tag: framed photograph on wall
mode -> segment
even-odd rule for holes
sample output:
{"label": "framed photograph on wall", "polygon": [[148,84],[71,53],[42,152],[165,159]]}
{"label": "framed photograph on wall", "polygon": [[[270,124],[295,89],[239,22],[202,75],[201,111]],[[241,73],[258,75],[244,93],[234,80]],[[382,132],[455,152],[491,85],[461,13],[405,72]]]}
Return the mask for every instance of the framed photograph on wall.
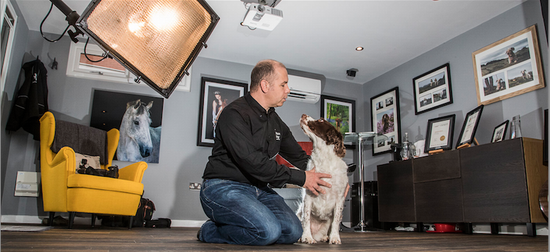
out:
{"label": "framed photograph on wall", "polygon": [[516,96],[528,92],[545,87],[545,83],[537,33],[536,26],[534,25],[525,29],[489,45],[472,53],[472,57],[473,61],[478,105],[484,104],[485,105]]}
{"label": "framed photograph on wall", "polygon": [[372,131],[379,135],[383,135],[386,137],[374,138],[372,150],[372,155],[376,155],[382,153],[391,152],[391,143],[400,143],[401,139],[400,116],[399,93],[398,86],[385,92],[371,98],[371,127]]}
{"label": "framed photograph on wall", "polygon": [[120,133],[119,144],[114,158],[115,160],[132,162],[143,161],[150,163],[159,163],[162,126],[163,102],[164,98],[153,97],[146,95],[132,94],[100,90],[93,90],[92,108],[90,122],[90,126],[107,131],[114,128],[118,129]]}
{"label": "framed photograph on wall", "polygon": [[502,123],[495,127],[495,128],[492,135],[491,143],[499,142],[505,139],[505,136],[507,129],[509,121],[510,120],[506,120],[506,121]]}
{"label": "framed photograph on wall", "polygon": [[[320,117],[322,117],[330,123],[344,136],[346,132],[354,132],[355,128],[355,101],[326,95],[321,95],[321,106]],[[346,148],[352,149],[356,147],[352,143],[344,142]]]}
{"label": "framed photograph on wall", "polygon": [[455,114],[451,115],[445,116],[428,120],[424,152],[428,153],[435,150],[448,150],[452,149],[452,142],[454,130],[455,118]]}
{"label": "framed photograph on wall", "polygon": [[465,144],[472,144],[474,141],[475,135],[482,113],[484,105],[481,105],[468,112],[466,116],[459,135],[457,143],[456,148]]}
{"label": "framed photograph on wall", "polygon": [[415,113],[416,115],[453,103],[450,72],[450,67],[449,63],[447,63],[414,78],[413,81],[413,85],[415,108]]}
{"label": "framed photograph on wall", "polygon": [[248,84],[237,82],[204,77],[201,77],[201,93],[199,119],[197,143],[197,146],[202,146],[211,147],[214,145],[215,129],[218,116],[222,113],[223,108],[238,98],[245,95],[248,91]]}

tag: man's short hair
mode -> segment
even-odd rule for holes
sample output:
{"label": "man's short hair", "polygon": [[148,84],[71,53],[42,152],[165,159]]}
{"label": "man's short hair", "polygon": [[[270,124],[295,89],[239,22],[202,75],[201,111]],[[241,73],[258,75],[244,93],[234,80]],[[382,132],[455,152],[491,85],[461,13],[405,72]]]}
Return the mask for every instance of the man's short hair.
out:
{"label": "man's short hair", "polygon": [[275,66],[279,66],[285,68],[284,64],[274,60],[263,60],[259,62],[258,62],[251,72],[251,80],[250,91],[253,91],[259,87],[262,80],[264,80],[271,81],[276,73],[275,68]]}

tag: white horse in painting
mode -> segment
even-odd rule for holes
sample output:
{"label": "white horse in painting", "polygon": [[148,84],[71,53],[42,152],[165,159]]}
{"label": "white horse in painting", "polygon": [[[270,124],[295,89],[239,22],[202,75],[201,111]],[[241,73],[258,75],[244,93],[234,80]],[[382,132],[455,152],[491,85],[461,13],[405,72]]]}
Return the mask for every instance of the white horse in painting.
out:
{"label": "white horse in painting", "polygon": [[152,121],[150,118],[150,109],[153,105],[153,101],[146,104],[139,99],[127,103],[126,111],[123,117],[120,127],[120,137],[117,152],[117,159],[121,161],[131,161],[133,162],[142,161],[154,163],[159,163],[159,154],[161,130],[161,126],[155,128],[149,127]]}

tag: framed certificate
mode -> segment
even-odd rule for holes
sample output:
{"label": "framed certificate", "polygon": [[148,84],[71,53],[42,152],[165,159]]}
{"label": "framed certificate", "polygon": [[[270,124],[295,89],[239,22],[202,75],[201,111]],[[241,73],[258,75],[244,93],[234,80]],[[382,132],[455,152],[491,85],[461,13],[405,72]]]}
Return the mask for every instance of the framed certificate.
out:
{"label": "framed certificate", "polygon": [[483,108],[484,105],[481,105],[467,113],[466,117],[461,130],[456,147],[457,148],[465,144],[471,144],[474,140],[476,130],[480,120]]}
{"label": "framed certificate", "polygon": [[434,150],[450,150],[452,147],[452,140],[454,131],[455,115],[444,116],[438,118],[430,119],[428,122],[424,152],[427,153]]}

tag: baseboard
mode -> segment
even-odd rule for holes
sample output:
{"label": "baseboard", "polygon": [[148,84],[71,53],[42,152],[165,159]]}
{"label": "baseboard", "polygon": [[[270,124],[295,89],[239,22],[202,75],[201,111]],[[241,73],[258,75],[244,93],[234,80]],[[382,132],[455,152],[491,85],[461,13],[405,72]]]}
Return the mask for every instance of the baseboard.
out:
{"label": "baseboard", "polygon": [[[498,233],[505,235],[526,235],[528,234],[526,225],[518,224],[500,224]],[[491,226],[487,224],[474,224],[472,233],[477,234],[491,234]],[[548,236],[549,232],[547,223],[536,223],[536,235]]]}
{"label": "baseboard", "polygon": [[[17,215],[1,215],[1,224],[41,224],[43,218],[47,218],[49,216],[39,216]],[[171,227],[201,227],[205,221],[187,220],[172,220]],[[76,216],[74,220],[74,224],[90,224],[91,222],[90,217],[82,217]],[[65,218],[68,218],[68,214],[66,213],[59,214]]]}
{"label": "baseboard", "polygon": [[[39,216],[17,215],[1,215],[1,224],[41,224],[43,218],[48,216]],[[517,225],[511,225],[514,227],[507,227],[507,225],[504,225],[499,228],[499,234],[522,235],[527,235],[527,231],[524,225],[519,224]],[[205,220],[172,220],[171,227],[201,227]],[[490,225],[479,224],[474,226],[473,233],[484,234],[491,234]],[[541,223],[536,224],[536,234],[541,235],[548,236],[549,232],[548,226]],[[76,216],[74,220],[75,224],[90,224],[91,222],[90,217],[82,217]],[[68,214],[63,212],[61,215],[67,219]],[[348,226],[352,223],[348,222],[343,222],[344,225]],[[63,215],[66,214],[67,216]]]}
{"label": "baseboard", "polygon": [[184,220],[172,220],[171,225],[171,227],[201,227],[204,222],[205,224],[205,221]]}
{"label": "baseboard", "polygon": [[1,218],[1,222],[2,224],[6,223],[19,224],[41,224],[43,216],[42,218],[38,216],[18,215],[2,215]]}
{"label": "baseboard", "polygon": [[[29,216],[23,215],[25,216],[17,215],[2,215],[1,218],[1,223],[4,224],[42,224],[42,219],[44,218],[48,218],[48,216]],[[79,216],[75,216],[74,223],[75,224],[82,225],[91,224],[91,220],[90,217],[84,216],[85,217]],[[55,215],[59,215],[67,219],[68,219],[68,213],[60,213]],[[95,222],[98,223],[100,222]]]}

